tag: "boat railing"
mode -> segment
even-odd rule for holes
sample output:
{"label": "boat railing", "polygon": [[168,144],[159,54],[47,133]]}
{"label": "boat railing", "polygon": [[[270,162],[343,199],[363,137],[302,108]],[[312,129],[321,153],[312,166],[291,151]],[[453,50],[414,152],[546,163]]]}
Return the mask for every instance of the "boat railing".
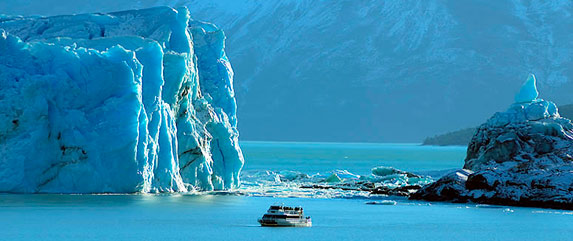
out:
{"label": "boat railing", "polygon": [[302,212],[303,210],[303,208],[299,206],[295,207],[292,207],[286,206],[283,204],[274,204],[270,206],[269,211],[272,210],[287,211],[291,211]]}

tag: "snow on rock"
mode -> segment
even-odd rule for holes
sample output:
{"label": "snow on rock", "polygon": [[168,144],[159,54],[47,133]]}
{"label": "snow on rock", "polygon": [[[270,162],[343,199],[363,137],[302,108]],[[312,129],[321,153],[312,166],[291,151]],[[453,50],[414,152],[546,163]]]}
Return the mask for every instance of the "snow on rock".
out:
{"label": "snow on rock", "polygon": [[553,102],[537,99],[534,76],[530,75],[517,96],[516,101],[507,111],[495,114],[485,123],[479,127],[468,148],[463,170],[447,175],[417,192],[412,198],[419,199],[434,200],[469,201],[509,205],[534,206],[569,209],[573,209],[573,125],[571,120],[560,117],[557,108]]}
{"label": "snow on rock", "polygon": [[187,8],[174,9],[166,7],[102,14],[88,14],[50,17],[1,17],[0,23],[0,192],[30,193],[177,192],[230,189],[239,186],[239,173],[243,164],[243,157],[238,144],[236,105],[233,89],[233,72],[223,49],[225,37],[222,31],[210,24],[191,20]]}

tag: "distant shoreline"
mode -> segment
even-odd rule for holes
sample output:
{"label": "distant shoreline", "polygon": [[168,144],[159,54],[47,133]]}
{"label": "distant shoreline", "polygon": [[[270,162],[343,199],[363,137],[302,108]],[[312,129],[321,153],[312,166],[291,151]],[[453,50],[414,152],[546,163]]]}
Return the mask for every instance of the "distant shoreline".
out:
{"label": "distant shoreline", "polygon": [[[422,145],[435,146],[467,146],[471,140],[477,128],[473,127],[463,129],[449,132],[431,137],[427,137],[422,143]],[[561,116],[569,119],[573,119],[573,104],[565,105],[557,107]]]}

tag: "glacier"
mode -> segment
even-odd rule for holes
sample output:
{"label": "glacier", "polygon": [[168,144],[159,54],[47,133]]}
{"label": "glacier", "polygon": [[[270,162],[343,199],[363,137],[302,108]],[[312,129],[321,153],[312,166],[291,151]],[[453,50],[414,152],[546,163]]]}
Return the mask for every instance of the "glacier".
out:
{"label": "glacier", "polygon": [[515,98],[516,103],[512,104],[507,111],[496,113],[477,129],[468,147],[465,162],[463,169],[448,174],[432,184],[427,185],[410,197],[414,199],[423,199],[433,201],[449,201],[462,202],[471,201],[481,203],[524,206],[533,206],[564,209],[573,209],[573,123],[569,119],[561,117],[556,106],[553,102],[540,99],[535,84],[535,75],[530,75]]}
{"label": "glacier", "polygon": [[232,189],[240,185],[239,175],[244,161],[239,145],[232,68],[224,51],[225,37],[223,31],[211,24],[191,19],[187,8],[156,7],[148,9],[99,14],[87,14],[46,17],[0,16],[0,192],[21,193],[93,193],[180,192]]}

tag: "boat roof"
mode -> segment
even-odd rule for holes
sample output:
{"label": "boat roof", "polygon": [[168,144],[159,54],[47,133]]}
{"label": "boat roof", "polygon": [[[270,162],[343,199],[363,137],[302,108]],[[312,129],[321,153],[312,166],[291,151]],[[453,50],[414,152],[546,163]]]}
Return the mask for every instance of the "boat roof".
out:
{"label": "boat roof", "polygon": [[292,207],[281,205],[271,205],[269,209],[274,210],[282,209],[287,210],[303,210],[303,208],[301,207]]}

